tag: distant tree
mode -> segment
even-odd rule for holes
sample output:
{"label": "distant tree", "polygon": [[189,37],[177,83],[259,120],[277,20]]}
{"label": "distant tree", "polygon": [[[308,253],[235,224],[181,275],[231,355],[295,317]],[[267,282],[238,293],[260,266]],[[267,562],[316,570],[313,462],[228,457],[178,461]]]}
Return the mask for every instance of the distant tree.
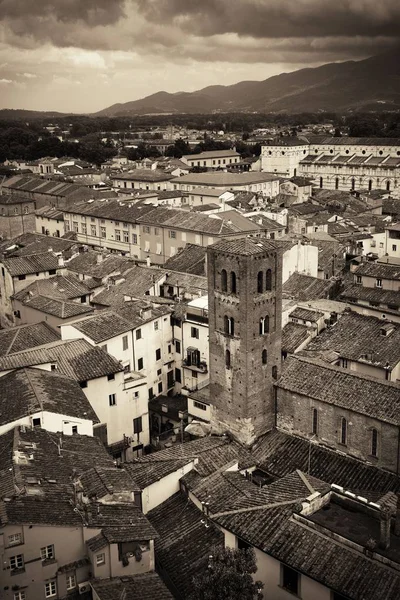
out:
{"label": "distant tree", "polygon": [[212,549],[212,554],[209,559],[209,565],[205,572],[194,577],[193,582],[193,591],[189,600],[260,600],[264,597],[261,591],[263,584],[260,582],[254,582],[251,575],[257,571],[255,552],[252,548],[244,550],[217,547]]}
{"label": "distant tree", "polygon": [[185,141],[181,139],[177,139],[174,144],[168,147],[165,153],[166,156],[177,158],[181,158],[184,155],[190,154],[190,149],[189,144]]}

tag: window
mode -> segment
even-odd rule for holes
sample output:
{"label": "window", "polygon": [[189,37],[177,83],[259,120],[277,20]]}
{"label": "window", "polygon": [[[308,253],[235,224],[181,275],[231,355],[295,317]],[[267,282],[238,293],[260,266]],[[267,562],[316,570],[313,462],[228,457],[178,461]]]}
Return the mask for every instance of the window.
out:
{"label": "window", "polygon": [[277,366],[272,366],[271,372],[272,376],[273,379],[276,380],[278,376],[278,371]]}
{"label": "window", "polygon": [[172,230],[170,231],[169,232],[169,237],[172,239],[176,239],[176,231]]}
{"label": "window", "polygon": [[161,394],[163,390],[163,386],[162,382],[159,382],[158,385],[158,393]]}
{"label": "window", "polygon": [[371,431],[371,454],[373,457],[377,457],[378,453],[378,432],[374,427]]}
{"label": "window", "polygon": [[49,270],[49,275],[55,275],[56,274],[56,270],[55,269],[53,270]]}
{"label": "window", "polygon": [[357,275],[356,278],[356,283],[358,284],[362,284],[362,277],[359,275]]}
{"label": "window", "polygon": [[194,338],[199,339],[199,329],[195,327],[191,327],[191,338]]}
{"label": "window", "polygon": [[33,427],[41,427],[41,419],[39,418],[34,418],[33,417],[32,422]]}
{"label": "window", "polygon": [[226,335],[233,336],[234,334],[234,318],[232,317],[225,316],[224,319],[224,330]]}
{"label": "window", "polygon": [[74,221],[73,222],[73,230],[74,232],[78,232],[78,222]]}
{"label": "window", "polygon": [[87,233],[87,227],[86,223],[81,223],[81,230],[82,234],[86,235]]}
{"label": "window", "polygon": [[54,545],[47,545],[49,546],[42,547],[41,550],[41,559],[42,561],[50,559],[54,559],[55,554],[54,553]]}
{"label": "window", "polygon": [[265,287],[266,291],[271,291],[272,289],[272,273],[271,269],[268,269],[266,272],[266,282]]}
{"label": "window", "polygon": [[127,350],[129,346],[128,343],[128,336],[126,335],[125,337],[124,335],[122,339],[123,351]]}
{"label": "window", "polygon": [[227,290],[227,272],[224,268],[221,272],[221,287],[222,291],[226,292]]}
{"label": "window", "polygon": [[154,321],[154,329],[155,331],[159,329],[159,323],[158,321]]}
{"label": "window", "polygon": [[281,576],[281,584],[283,588],[289,591],[294,594],[299,595],[299,581],[300,577],[298,572],[285,565],[282,565]]}
{"label": "window", "polygon": [[71,574],[66,576],[66,588],[67,590],[71,590],[75,588],[76,586],[76,579],[75,574]]}
{"label": "window", "polygon": [[203,403],[196,401],[194,401],[193,404],[194,407],[204,411],[208,410],[207,409],[207,405]]}
{"label": "window", "polygon": [[14,592],[14,600],[26,600],[26,596],[24,591],[17,591],[19,592]]}
{"label": "window", "polygon": [[229,350],[227,349],[225,353],[225,363],[226,369],[230,370],[231,368],[231,354]]}
{"label": "window", "polygon": [[381,278],[377,278],[376,281],[376,287],[378,288],[382,288],[382,280]]}
{"label": "window", "polygon": [[261,318],[260,320],[259,327],[259,331],[260,335],[263,335],[269,333],[269,317],[268,315],[266,316]]}
{"label": "window", "polygon": [[396,252],[397,250],[397,245],[392,245],[392,251]]}
{"label": "window", "polygon": [[154,398],[154,394],[153,387],[150,387],[148,390],[148,394],[149,400],[153,399]]}
{"label": "window", "polygon": [[22,534],[20,533],[16,533],[8,536],[8,545],[10,546],[20,544],[22,543]]}
{"label": "window", "polygon": [[142,335],[141,337],[141,329],[137,329],[139,330],[136,330],[136,340],[137,340],[141,339]]}
{"label": "window", "polygon": [[180,354],[181,352],[181,345],[180,341],[176,340],[175,343],[175,349],[176,353]]}
{"label": "window", "polygon": [[139,371],[143,369],[144,367],[143,358],[139,358],[138,361],[138,369]]}
{"label": "window", "polygon": [[315,435],[319,434],[318,433],[318,410],[315,408],[313,408],[312,411],[312,433]]}
{"label": "window", "polygon": [[115,240],[117,241],[121,241],[121,231],[116,229],[115,232]]}
{"label": "window", "polygon": [[142,431],[142,418],[140,415],[140,417],[133,419],[133,433],[136,434],[140,434]]}
{"label": "window", "polygon": [[105,564],[105,553],[101,553],[101,554],[96,555],[96,566],[101,566],[101,565]]}
{"label": "window", "polygon": [[132,244],[137,245],[138,241],[138,237],[137,234],[132,234]]}
{"label": "window", "polygon": [[175,380],[177,383],[181,383],[182,382],[181,373],[181,369],[177,368],[175,368]]}
{"label": "window", "polygon": [[263,349],[262,354],[262,364],[265,365],[267,364],[267,350],[265,349]]}
{"label": "window", "polygon": [[263,273],[261,270],[258,274],[257,279],[257,292],[259,293],[263,293]]}
{"label": "window", "polygon": [[100,234],[102,238],[106,238],[106,227],[100,227]]}
{"label": "window", "polygon": [[18,278],[20,280],[24,280],[26,279],[26,275],[22,274],[24,275],[19,275]]}
{"label": "window", "polygon": [[347,445],[347,420],[343,417],[341,418],[340,429],[340,443],[344,445]]}
{"label": "window", "polygon": [[51,597],[56,596],[57,592],[56,581],[50,581],[45,584],[45,597],[47,598]]}
{"label": "window", "polygon": [[148,226],[144,226],[143,228],[143,232],[146,233],[150,233],[150,227]]}
{"label": "window", "polygon": [[127,231],[123,231],[123,239],[124,243],[129,243],[129,232]]}
{"label": "window", "polygon": [[115,406],[116,404],[116,394],[114,393],[109,395],[109,406]]}
{"label": "window", "polygon": [[22,569],[24,568],[24,561],[22,553],[21,555],[17,555],[10,557],[10,566],[11,570]]}
{"label": "window", "polygon": [[72,434],[78,434],[78,427],[77,425],[73,425],[72,428]]}
{"label": "window", "polygon": [[347,359],[343,358],[341,359],[342,365],[341,364],[342,368],[348,368],[348,363]]}
{"label": "window", "polygon": [[115,374],[113,373],[111,373],[107,375],[107,380],[110,381],[115,380]]}
{"label": "window", "polygon": [[236,274],[233,270],[230,275],[231,281],[231,292],[233,293],[237,293],[237,285]]}
{"label": "window", "polygon": [[159,348],[157,349],[156,350],[156,361],[162,360],[161,359],[161,349]]}

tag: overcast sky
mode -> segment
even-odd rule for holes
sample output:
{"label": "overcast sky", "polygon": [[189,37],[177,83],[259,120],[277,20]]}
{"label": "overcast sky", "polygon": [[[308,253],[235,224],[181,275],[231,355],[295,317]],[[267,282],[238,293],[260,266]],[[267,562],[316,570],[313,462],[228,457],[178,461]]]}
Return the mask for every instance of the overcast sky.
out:
{"label": "overcast sky", "polygon": [[330,62],[364,58],[383,51],[396,43],[400,30],[400,0],[0,0],[0,108],[18,108],[80,112],[94,112],[115,103],[137,99],[161,90],[172,92],[197,90],[208,85],[233,83],[247,79],[261,80],[273,75]]}

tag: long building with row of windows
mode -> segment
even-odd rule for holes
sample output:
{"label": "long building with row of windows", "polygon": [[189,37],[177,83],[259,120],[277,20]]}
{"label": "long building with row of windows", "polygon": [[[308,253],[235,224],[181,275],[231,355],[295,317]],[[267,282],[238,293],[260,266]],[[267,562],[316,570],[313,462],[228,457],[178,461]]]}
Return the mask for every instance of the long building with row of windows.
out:
{"label": "long building with row of windows", "polygon": [[290,177],[299,175],[312,179],[319,188],[345,190],[362,189],[367,190],[380,189],[391,191],[399,187],[400,183],[400,138],[373,138],[325,137],[315,136],[310,138],[290,137],[285,137],[266,142],[262,147],[261,165],[263,171],[281,176]]}

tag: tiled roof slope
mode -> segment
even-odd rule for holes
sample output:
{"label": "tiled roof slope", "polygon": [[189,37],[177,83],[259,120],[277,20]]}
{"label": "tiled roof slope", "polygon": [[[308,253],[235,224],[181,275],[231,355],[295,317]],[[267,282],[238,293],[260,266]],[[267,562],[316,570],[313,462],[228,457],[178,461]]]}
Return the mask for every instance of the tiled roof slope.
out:
{"label": "tiled roof slope", "polygon": [[355,269],[353,273],[357,275],[393,280],[400,280],[400,265],[392,265],[380,263],[364,262]]}
{"label": "tiled roof slope", "polygon": [[111,374],[123,371],[123,367],[119,361],[99,347],[94,346],[84,339],[78,339],[74,340],[59,341],[45,345],[45,346],[7,355],[7,356],[0,358],[0,371],[49,363],[56,363],[58,372],[79,382],[86,381]]}
{"label": "tiled roof slope", "polygon": [[52,299],[62,299],[64,300],[77,298],[88,295],[91,291],[85,283],[85,282],[72,275],[58,275],[45,279],[40,279],[33,282],[22,290],[13,295],[15,299],[23,301],[28,297],[35,296],[46,296]]}
{"label": "tiled roof slope", "polygon": [[276,478],[284,477],[296,469],[306,472],[321,480],[339,485],[356,492],[378,491],[384,493],[388,491],[400,493],[400,478],[393,473],[378,468],[351,457],[343,455],[317,444],[310,445],[310,441],[275,429],[258,439],[252,450],[253,459],[261,469]]}
{"label": "tiled roof slope", "polygon": [[261,238],[244,237],[236,240],[221,240],[210,246],[211,249],[230,254],[236,254],[244,256],[248,256],[255,255],[266,252],[277,251],[279,247],[274,242]]}
{"label": "tiled roof slope", "polygon": [[82,252],[67,262],[65,267],[70,271],[101,279],[112,274],[123,274],[135,267],[135,262],[131,259],[113,254],[106,256],[100,253],[92,251],[94,252]]}
{"label": "tiled roof slope", "polygon": [[29,256],[23,256],[19,257],[17,256],[3,259],[3,264],[7,269],[12,277],[31,274],[39,272],[43,272],[58,269],[58,257],[52,253],[48,252],[38,254],[33,254]]}
{"label": "tiled roof slope", "polygon": [[192,590],[192,578],[207,569],[209,557],[213,546],[224,547],[224,535],[213,522],[206,528],[204,524],[203,513],[186,497],[178,492],[156,508],[149,512],[147,516],[158,532],[160,537],[155,541],[155,548],[157,559],[161,569],[165,571],[181,598],[188,598]]}
{"label": "tiled roof slope", "polygon": [[118,598],[125,600],[173,600],[173,597],[158,574],[154,572],[125,577],[99,580],[91,584],[99,600],[115,600]]}
{"label": "tiled roof slope", "polygon": [[166,459],[157,461],[157,455],[154,460],[150,460],[146,457],[142,457],[134,460],[133,462],[124,463],[124,468],[138,485],[142,490],[170,474],[176,471],[178,471],[191,462],[192,458],[187,458],[166,460]]}
{"label": "tiled roof slope", "polygon": [[0,330],[0,356],[4,356],[16,352],[20,352],[38,346],[60,340],[60,334],[51,328],[44,320],[39,323],[23,325],[7,329]]}
{"label": "tiled roof slope", "polygon": [[45,313],[55,316],[62,319],[80,316],[81,315],[94,312],[93,307],[75,302],[71,301],[65,301],[61,299],[53,299],[46,296],[37,295],[37,296],[30,297],[22,301],[24,305]]}
{"label": "tiled roof slope", "polygon": [[356,412],[396,425],[400,425],[400,385],[371,377],[354,373],[338,367],[328,365],[315,360],[292,356],[287,359],[285,371],[277,384],[278,388],[309,397]]}
{"label": "tiled roof slope", "polygon": [[397,291],[387,290],[371,287],[365,287],[356,284],[346,285],[345,289],[344,289],[339,296],[349,302],[360,300],[363,301],[391,305],[398,308],[400,305],[400,293]]}
{"label": "tiled roof slope", "polygon": [[[352,360],[365,362],[382,367],[389,366],[394,367],[400,360],[400,324],[387,322],[377,318],[360,314],[355,312],[349,312],[344,314],[334,326],[324,330],[319,336],[313,339],[307,347],[307,351],[320,351],[331,350],[336,352],[342,357]],[[388,329],[387,335],[382,335],[382,327],[384,332]]]}
{"label": "tiled roof slope", "polygon": [[164,279],[167,272],[163,269],[136,266],[125,274],[125,281],[102,291],[94,296],[92,300],[92,304],[99,304],[105,306],[112,306],[124,303],[124,296],[134,297],[139,298],[143,296],[158,282]]}
{"label": "tiled roof slope", "polygon": [[[32,232],[27,232],[15,237],[10,240],[6,240],[0,243],[0,253],[13,256],[23,256],[36,254],[40,254],[51,251],[64,253],[71,249],[77,243],[73,240],[69,240]],[[7,249],[12,248],[12,250]]]}
{"label": "tiled roof slope", "polygon": [[74,381],[56,373],[33,368],[24,368],[7,374],[0,378],[0,403],[2,407],[0,413],[0,424],[4,425],[15,421],[22,417],[42,411],[46,411],[79,418],[89,419],[96,423],[100,422],[98,418],[78,383]]}
{"label": "tiled roof slope", "polygon": [[300,324],[289,322],[284,327],[282,330],[282,351],[289,353],[294,353],[297,349],[302,344],[311,337],[312,330],[306,326]]}
{"label": "tiled roof slope", "polygon": [[329,296],[330,292],[334,286],[334,283],[329,280],[325,280],[294,272],[283,285],[283,293],[284,297],[290,297],[301,300],[308,300],[326,298]]}
{"label": "tiled roof slope", "polygon": [[204,247],[193,244],[186,244],[186,246],[174,256],[167,259],[163,266],[167,270],[171,269],[172,271],[191,273],[189,274],[204,276],[205,274],[205,262],[206,248]]}

